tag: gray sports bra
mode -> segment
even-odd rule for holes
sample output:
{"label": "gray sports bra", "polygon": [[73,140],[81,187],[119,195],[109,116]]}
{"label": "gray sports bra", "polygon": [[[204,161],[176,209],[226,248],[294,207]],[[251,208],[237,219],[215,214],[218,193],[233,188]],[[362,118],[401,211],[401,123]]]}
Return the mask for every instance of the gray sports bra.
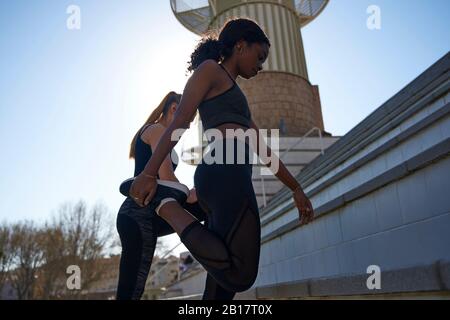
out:
{"label": "gray sports bra", "polygon": [[235,123],[250,128],[251,114],[246,97],[245,96],[235,81],[222,65],[218,64],[227,74],[233,82],[233,86],[224,92],[216,96],[202,101],[198,108],[204,130],[216,127],[224,123]]}

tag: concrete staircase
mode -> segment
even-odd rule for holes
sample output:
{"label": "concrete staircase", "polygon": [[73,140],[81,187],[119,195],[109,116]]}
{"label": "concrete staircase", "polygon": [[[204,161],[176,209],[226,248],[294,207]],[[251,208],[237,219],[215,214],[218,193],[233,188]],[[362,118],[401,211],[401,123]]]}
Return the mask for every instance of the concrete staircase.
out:
{"label": "concrete staircase", "polygon": [[[339,140],[340,137],[326,137],[280,137],[279,142],[279,151],[276,152],[292,175],[295,176],[310,162],[323,153],[323,151]],[[282,182],[268,170],[268,168],[261,164],[253,166],[253,173],[252,177],[254,189],[256,194],[259,208],[264,207],[277,192],[284,186]]]}

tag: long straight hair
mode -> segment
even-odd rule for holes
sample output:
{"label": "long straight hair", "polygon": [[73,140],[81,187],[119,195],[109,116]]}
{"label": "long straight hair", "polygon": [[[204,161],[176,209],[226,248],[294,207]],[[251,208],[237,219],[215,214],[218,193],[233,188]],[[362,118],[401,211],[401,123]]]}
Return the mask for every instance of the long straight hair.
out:
{"label": "long straight hair", "polygon": [[171,91],[164,97],[158,106],[150,115],[143,125],[139,129],[136,133],[130,145],[130,149],[129,156],[130,159],[135,158],[135,150],[136,142],[140,134],[142,129],[149,124],[159,123],[165,115],[166,116],[172,103],[176,103],[179,104],[181,99],[181,95],[175,92]]}

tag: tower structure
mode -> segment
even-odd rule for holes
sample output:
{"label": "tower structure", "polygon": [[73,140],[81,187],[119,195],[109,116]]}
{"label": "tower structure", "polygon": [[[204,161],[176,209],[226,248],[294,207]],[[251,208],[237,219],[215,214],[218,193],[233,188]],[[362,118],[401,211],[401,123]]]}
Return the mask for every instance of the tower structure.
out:
{"label": "tower structure", "polygon": [[172,9],[178,20],[189,30],[200,35],[211,30],[219,30],[228,19],[235,17],[247,17],[257,22],[267,34],[271,42],[270,53],[259,75],[249,80],[239,79],[239,85],[246,95],[248,100],[254,121],[260,127],[266,129],[280,129],[281,136],[292,137],[302,136],[312,128],[317,127],[325,134],[318,87],[309,82],[301,29],[317,17],[327,5],[328,0],[213,0],[207,1],[171,0]]}
{"label": "tower structure", "polygon": [[[213,30],[219,31],[229,18],[249,18],[257,22],[268,36],[271,43],[269,55],[263,66],[263,71],[250,80],[241,79],[237,80],[249,103],[253,120],[262,129],[279,129],[280,136],[278,153],[289,171],[295,176],[310,162],[338,139],[325,131],[324,126],[318,87],[311,84],[309,80],[301,29],[315,19],[328,4],[329,0],[184,0],[170,0],[173,12],[181,24],[194,33],[201,35]],[[260,166],[260,170],[253,170],[253,183],[259,206],[264,206],[283,186],[275,176]],[[196,162],[201,156],[203,148],[202,143],[188,151]],[[199,132],[201,137],[202,131],[200,127]]]}

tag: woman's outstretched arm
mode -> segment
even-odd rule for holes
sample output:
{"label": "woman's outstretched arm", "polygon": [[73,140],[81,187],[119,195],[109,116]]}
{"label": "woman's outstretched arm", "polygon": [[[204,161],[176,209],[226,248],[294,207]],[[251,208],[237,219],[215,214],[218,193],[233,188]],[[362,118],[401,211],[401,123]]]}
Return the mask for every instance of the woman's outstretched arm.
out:
{"label": "woman's outstretched arm", "polygon": [[[173,132],[179,129],[186,130],[194,116],[198,106],[214,84],[213,82],[214,76],[217,72],[218,64],[212,60],[207,60],[198,67],[189,79],[183,92],[182,98],[172,121],[161,137],[159,142],[150,159],[142,173],[137,176],[132,185],[130,191],[130,196],[133,197],[137,204],[141,206],[147,205],[153,197],[156,190],[156,175],[162,162],[177,143],[179,139],[171,139]],[[182,136],[178,133],[177,137]]]}
{"label": "woman's outstretched arm", "polygon": [[[260,131],[257,125],[252,120],[250,124],[251,128],[256,131],[256,145],[254,149],[259,156],[264,155],[270,160],[263,164],[265,164],[269,169],[276,168],[274,175],[285,185],[292,190],[294,200],[299,211],[301,224],[306,224],[312,221],[314,214],[311,202],[306,196],[300,184],[287,169],[284,164],[265,142],[263,138],[260,134]],[[275,162],[276,166],[273,166]]]}

